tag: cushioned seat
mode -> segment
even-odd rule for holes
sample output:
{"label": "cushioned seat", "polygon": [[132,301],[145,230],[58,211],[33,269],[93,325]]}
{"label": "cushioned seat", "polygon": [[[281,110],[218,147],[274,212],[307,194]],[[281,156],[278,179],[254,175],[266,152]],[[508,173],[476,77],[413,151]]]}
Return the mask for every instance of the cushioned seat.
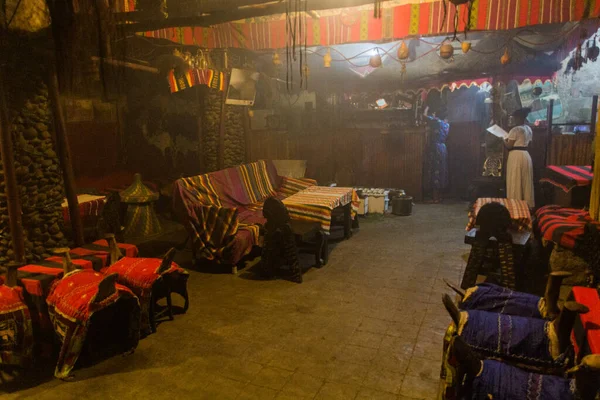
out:
{"label": "cushioned seat", "polygon": [[[61,342],[61,347],[55,371],[55,377],[63,379],[68,378],[86,344],[88,349],[97,349],[92,352],[106,356],[106,346],[115,347],[124,352],[136,348],[139,340],[139,326],[140,306],[137,298],[131,290],[121,284],[115,284],[117,274],[106,276],[90,270],[74,270],[53,283],[47,300],[48,312],[56,334]],[[87,341],[88,335],[98,340]]]}
{"label": "cushioned seat", "polygon": [[16,287],[9,287],[0,283],[0,365],[8,365],[25,367],[32,361],[33,349],[33,334],[32,321],[28,308],[23,299],[22,288]]}
{"label": "cushioned seat", "polygon": [[231,266],[234,273],[241,258],[249,253],[254,246],[259,244],[260,227],[264,225],[265,221],[261,214],[262,202],[267,198],[273,196],[284,198],[315,184],[315,180],[287,178],[278,176],[273,163],[269,161],[260,161],[206,174],[178,179],[173,186],[173,210],[178,219],[187,229],[191,239],[194,257],[213,261]]}
{"label": "cushioned seat", "polygon": [[174,248],[162,259],[156,258],[137,258],[125,257],[121,259],[107,269],[106,274],[117,273],[119,283],[131,289],[139,299],[141,308],[141,329],[142,333],[156,332],[154,305],[161,298],[167,298],[169,316],[172,318],[171,303],[171,292],[176,292],[185,299],[184,312],[188,307],[187,280],[190,274],[173,262]]}

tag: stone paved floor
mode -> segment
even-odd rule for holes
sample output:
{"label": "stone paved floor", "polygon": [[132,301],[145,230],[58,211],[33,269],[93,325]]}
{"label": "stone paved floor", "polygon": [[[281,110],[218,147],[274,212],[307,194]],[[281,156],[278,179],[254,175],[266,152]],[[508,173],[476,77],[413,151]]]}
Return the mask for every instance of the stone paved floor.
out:
{"label": "stone paved floor", "polygon": [[441,302],[441,294],[447,292],[442,277],[458,283],[464,266],[461,255],[468,250],[462,243],[466,218],[465,203],[439,205],[417,205],[411,217],[390,217],[362,223],[361,229],[352,239],[335,245],[326,268],[308,270],[301,285],[282,280],[270,281],[251,280],[251,273],[245,272],[238,276],[192,271],[189,283],[191,302],[189,312],[159,326],[157,333],[142,340],[134,355],[114,357],[89,368],[76,370],[75,381],[66,383],[52,378],[1,398],[70,399],[160,399],[164,398],[227,399],[436,399],[443,333],[449,321]]}

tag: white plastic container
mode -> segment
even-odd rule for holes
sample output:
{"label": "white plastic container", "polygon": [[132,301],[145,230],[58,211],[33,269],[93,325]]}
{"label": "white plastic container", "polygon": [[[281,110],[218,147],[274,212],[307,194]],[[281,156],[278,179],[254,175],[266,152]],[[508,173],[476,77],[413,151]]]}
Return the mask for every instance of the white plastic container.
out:
{"label": "white plastic container", "polygon": [[385,211],[385,197],[384,195],[378,196],[371,195],[367,198],[369,199],[368,204],[368,212],[371,213],[378,213],[383,214]]}

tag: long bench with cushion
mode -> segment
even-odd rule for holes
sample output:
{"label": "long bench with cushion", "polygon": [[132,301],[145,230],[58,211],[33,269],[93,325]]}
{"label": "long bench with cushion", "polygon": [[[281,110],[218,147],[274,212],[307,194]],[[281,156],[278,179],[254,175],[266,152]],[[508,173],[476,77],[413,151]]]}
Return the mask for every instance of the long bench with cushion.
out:
{"label": "long bench with cushion", "polygon": [[184,224],[191,238],[194,257],[214,261],[232,267],[232,271],[236,271],[236,266],[245,255],[249,254],[253,246],[259,244],[260,227],[264,225],[265,220],[262,215],[262,205],[265,199],[272,196],[283,199],[308,187],[316,184],[315,180],[305,178],[299,179],[278,176],[272,161],[259,161],[206,174],[179,179],[175,181],[173,191],[173,210],[178,220]]}

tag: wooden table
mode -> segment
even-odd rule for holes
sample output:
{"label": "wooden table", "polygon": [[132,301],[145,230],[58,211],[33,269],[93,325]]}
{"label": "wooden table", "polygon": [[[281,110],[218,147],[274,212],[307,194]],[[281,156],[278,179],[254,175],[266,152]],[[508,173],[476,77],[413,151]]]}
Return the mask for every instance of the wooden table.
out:
{"label": "wooden table", "polygon": [[470,210],[468,215],[469,221],[466,230],[468,231],[475,228],[477,215],[482,206],[489,203],[496,202],[501,204],[507,208],[511,216],[512,224],[512,230],[520,232],[521,231],[531,231],[533,226],[531,214],[528,206],[525,201],[521,200],[502,198],[478,198],[474,203]]}
{"label": "wooden table", "polygon": [[283,200],[286,207],[292,220],[299,221],[318,223],[324,233],[328,235],[330,233],[332,214],[334,209],[339,208],[344,208],[344,229],[345,237],[349,238],[351,234],[352,215],[358,210],[358,197],[353,188],[345,187],[335,187],[311,186]]}
{"label": "wooden table", "polygon": [[[80,214],[83,219],[90,217],[98,217],[101,213],[103,208],[106,201],[106,196],[101,196],[86,194],[82,194],[77,196],[79,207]],[[70,217],[69,212],[67,199],[65,198],[61,204],[63,212],[63,218],[66,223],[70,221]]]}

